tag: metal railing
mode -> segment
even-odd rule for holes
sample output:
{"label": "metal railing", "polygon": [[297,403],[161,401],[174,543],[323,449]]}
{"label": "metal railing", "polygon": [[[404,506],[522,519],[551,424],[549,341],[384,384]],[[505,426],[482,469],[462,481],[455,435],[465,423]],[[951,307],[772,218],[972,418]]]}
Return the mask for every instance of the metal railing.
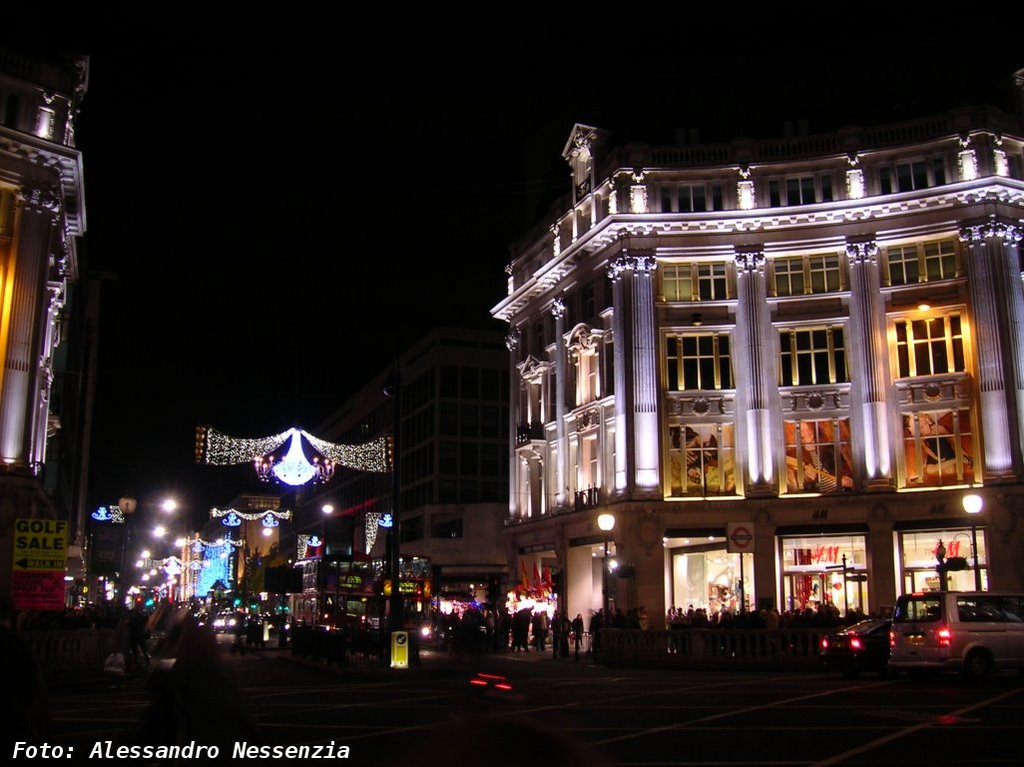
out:
{"label": "metal railing", "polygon": [[613,665],[684,666],[749,669],[789,668],[794,669],[813,669],[821,666],[819,651],[821,637],[837,629],[832,628],[757,629],[708,629],[656,630],[603,629],[600,635],[595,658],[598,662]]}

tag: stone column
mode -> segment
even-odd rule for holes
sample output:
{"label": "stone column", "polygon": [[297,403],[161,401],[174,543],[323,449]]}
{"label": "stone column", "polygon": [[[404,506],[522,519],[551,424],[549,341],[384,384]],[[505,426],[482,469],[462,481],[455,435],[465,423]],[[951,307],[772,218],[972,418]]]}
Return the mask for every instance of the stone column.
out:
{"label": "stone column", "polygon": [[517,515],[517,501],[519,485],[519,462],[517,454],[518,432],[518,412],[521,405],[519,378],[517,373],[518,351],[521,339],[519,328],[513,326],[506,336],[506,346],[509,351],[509,437],[511,444],[508,457],[509,465],[509,515],[511,519]]}
{"label": "stone column", "polygon": [[1011,437],[1014,441],[1014,462],[1019,474],[1022,469],[1022,455],[1024,451],[1024,346],[1020,343],[1024,333],[1024,289],[1019,248],[1023,233],[1020,226],[999,222],[993,222],[990,245],[994,259],[993,268],[1001,313],[1009,342],[1003,346],[1007,388],[1011,395],[1011,419],[1017,426],[1015,431],[1011,426]]}
{"label": "stone column", "polygon": [[566,351],[564,335],[564,320],[566,308],[561,298],[556,298],[549,309],[554,319],[555,347],[555,410],[556,432],[556,454],[552,457],[555,461],[556,482],[557,482],[555,501],[556,507],[563,507],[569,503],[567,480],[568,447],[565,422],[566,410],[565,396],[567,383],[566,378]]}
{"label": "stone column", "polygon": [[[1001,263],[1005,257],[1000,239],[992,223],[962,227],[959,238],[967,244],[968,285],[971,299],[972,333],[977,354],[977,376],[979,411],[982,429],[984,457],[984,479],[990,481],[1008,480],[1013,477],[1014,452],[1019,453],[1019,431],[1013,427],[1011,437],[1011,394],[1016,388],[1012,354],[1007,347],[1019,343],[1020,338],[1008,334],[1012,327],[1001,322],[1000,315],[1007,316],[1006,307],[1000,307],[1000,287],[996,284],[1005,272]],[[1013,441],[1018,442],[1015,450]]]}
{"label": "stone column", "polygon": [[861,449],[854,451],[855,458],[860,464],[858,469],[866,490],[888,490],[893,488],[892,450],[889,422],[890,403],[888,394],[890,378],[887,349],[884,306],[881,295],[881,281],[877,257],[879,249],[874,240],[848,243],[846,247],[851,285],[849,337],[845,346],[849,353],[854,406],[860,405]]}
{"label": "stone column", "polygon": [[737,357],[738,369],[735,376],[739,384],[737,392],[739,410],[745,413],[745,446],[739,453],[745,452],[746,466],[745,483],[747,496],[764,496],[773,494],[774,470],[774,456],[771,424],[770,391],[777,388],[774,376],[775,366],[772,356],[773,345],[768,341],[771,325],[768,306],[764,251],[737,252],[735,257],[738,289],[737,314]]}
{"label": "stone column", "polygon": [[[660,487],[660,472],[656,341],[654,309],[653,273],[656,268],[656,258],[646,255],[627,256],[616,258],[608,269],[613,282],[616,366],[616,488],[621,489],[619,473],[622,466],[620,451],[627,451],[631,443],[631,468],[623,467],[629,474],[624,485],[646,492],[657,492]],[[620,435],[620,428],[626,420],[631,423],[631,439],[627,441],[624,433]]]}
{"label": "stone column", "polygon": [[4,318],[6,341],[0,409],[0,460],[5,464],[33,471],[32,446],[39,399],[40,352],[43,330],[43,317],[49,305],[44,299],[52,236],[59,211],[59,199],[48,191],[31,189],[18,196],[16,215],[17,246],[6,268],[4,302],[10,304],[10,313]]}

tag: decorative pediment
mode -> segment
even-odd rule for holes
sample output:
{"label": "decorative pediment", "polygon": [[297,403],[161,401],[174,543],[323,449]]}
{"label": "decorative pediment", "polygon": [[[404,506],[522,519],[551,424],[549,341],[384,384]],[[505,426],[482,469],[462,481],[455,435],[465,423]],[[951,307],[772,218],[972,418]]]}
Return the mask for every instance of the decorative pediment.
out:
{"label": "decorative pediment", "polygon": [[565,335],[565,340],[567,349],[570,354],[577,355],[589,353],[593,353],[596,349],[597,343],[603,334],[603,330],[595,330],[585,323],[579,323]]}
{"label": "decorative pediment", "polygon": [[523,361],[516,366],[523,380],[532,383],[539,383],[543,375],[550,369],[551,363],[547,361],[542,361],[529,354]]}

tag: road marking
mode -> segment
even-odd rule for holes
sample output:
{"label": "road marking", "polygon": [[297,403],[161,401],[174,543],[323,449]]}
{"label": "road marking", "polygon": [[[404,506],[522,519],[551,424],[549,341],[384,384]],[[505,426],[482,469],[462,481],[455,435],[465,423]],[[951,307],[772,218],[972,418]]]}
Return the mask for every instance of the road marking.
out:
{"label": "road marking", "polygon": [[[642,730],[622,736],[595,741],[593,745],[603,745],[647,736],[668,731],[684,729],[694,725],[768,709],[775,708],[802,701],[815,699],[833,695],[850,688],[841,688],[787,699],[744,709],[730,710],[681,723]],[[869,687],[885,686],[892,683],[886,682],[864,686]]]}
{"label": "road marking", "polygon": [[[843,762],[852,757],[866,752],[905,736],[934,726],[939,723],[937,718],[921,723],[887,735],[853,749],[833,756],[825,760],[814,763],[811,767],[825,767]],[[982,707],[990,705],[1012,696],[1021,694],[1021,690],[1011,690],[994,697],[959,709],[946,716],[958,717]]]}

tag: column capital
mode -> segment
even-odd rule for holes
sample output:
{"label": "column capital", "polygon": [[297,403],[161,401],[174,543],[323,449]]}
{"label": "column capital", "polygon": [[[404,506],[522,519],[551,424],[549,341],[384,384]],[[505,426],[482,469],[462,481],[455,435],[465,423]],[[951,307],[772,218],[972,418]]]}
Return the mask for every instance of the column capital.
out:
{"label": "column capital", "polygon": [[995,238],[1015,244],[1022,239],[1022,231],[1020,226],[1012,223],[994,219],[986,222],[962,226],[959,233],[959,239],[970,244],[978,244],[990,238]]}
{"label": "column capital", "polygon": [[759,273],[763,275],[765,270],[766,258],[763,249],[749,249],[742,251],[736,251],[734,258],[738,275],[751,275],[755,273]]}
{"label": "column capital", "polygon": [[518,327],[516,325],[510,329],[505,338],[505,342],[507,349],[511,352],[516,350],[519,346],[521,339],[521,333]]}
{"label": "column capital", "polygon": [[657,267],[656,259],[652,256],[644,255],[623,255],[613,259],[609,266],[607,271],[609,278],[614,281],[619,279],[624,272],[631,271],[639,273],[651,273],[655,271]]}
{"label": "column capital", "polygon": [[850,265],[876,264],[879,251],[878,243],[873,239],[868,240],[852,241],[847,241],[846,246],[846,252]]}
{"label": "column capital", "polygon": [[550,312],[555,319],[560,319],[565,316],[566,308],[564,300],[560,297],[554,299],[550,307]]}
{"label": "column capital", "polygon": [[56,222],[59,218],[61,210],[61,200],[59,195],[51,188],[22,187],[15,192],[15,199],[17,204],[34,213],[50,213],[53,221]]}

